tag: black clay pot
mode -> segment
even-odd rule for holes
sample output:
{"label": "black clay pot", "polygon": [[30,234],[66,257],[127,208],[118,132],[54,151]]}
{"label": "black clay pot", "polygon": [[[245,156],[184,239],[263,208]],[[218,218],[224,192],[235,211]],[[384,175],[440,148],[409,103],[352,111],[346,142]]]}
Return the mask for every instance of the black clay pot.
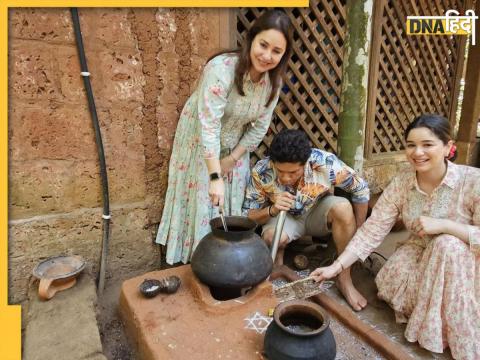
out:
{"label": "black clay pot", "polygon": [[224,232],[220,217],[210,220],[212,232],[206,235],[198,244],[193,254],[191,261],[192,270],[201,282],[212,287],[225,288],[243,288],[253,286],[265,280],[272,271],[273,264],[269,249],[263,240],[255,233],[256,223],[246,217],[236,216],[227,216],[225,218],[229,232]]}
{"label": "black clay pot", "polygon": [[331,360],[335,359],[336,353],[336,344],[332,333],[329,327],[330,319],[326,311],[317,304],[303,300],[293,300],[279,304],[274,311],[274,319],[267,329],[264,340],[264,350],[269,360]]}

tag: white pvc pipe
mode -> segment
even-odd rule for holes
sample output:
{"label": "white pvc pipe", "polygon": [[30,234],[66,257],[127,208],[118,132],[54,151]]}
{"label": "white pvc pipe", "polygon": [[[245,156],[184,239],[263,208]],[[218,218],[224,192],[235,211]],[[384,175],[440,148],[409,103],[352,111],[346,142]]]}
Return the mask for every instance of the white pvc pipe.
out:
{"label": "white pvc pipe", "polygon": [[280,211],[279,215],[278,216],[273,238],[272,242],[271,253],[272,259],[275,263],[275,260],[283,228],[287,213],[286,211]]}

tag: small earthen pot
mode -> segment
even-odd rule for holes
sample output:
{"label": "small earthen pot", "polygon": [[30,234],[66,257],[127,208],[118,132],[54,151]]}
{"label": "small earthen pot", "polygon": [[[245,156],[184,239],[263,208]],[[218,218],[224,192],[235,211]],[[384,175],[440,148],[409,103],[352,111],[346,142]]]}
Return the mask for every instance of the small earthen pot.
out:
{"label": "small earthen pot", "polygon": [[303,254],[299,254],[295,256],[293,260],[294,266],[299,270],[304,270],[308,267],[309,263],[309,262],[308,258],[304,255]]}
{"label": "small earthen pot", "polygon": [[317,304],[304,300],[292,300],[281,303],[277,306],[274,312],[274,321],[272,321],[267,329],[264,340],[264,350],[268,358],[272,360],[331,360],[335,359],[336,353],[336,343],[332,333],[329,327],[330,319],[326,311]]}

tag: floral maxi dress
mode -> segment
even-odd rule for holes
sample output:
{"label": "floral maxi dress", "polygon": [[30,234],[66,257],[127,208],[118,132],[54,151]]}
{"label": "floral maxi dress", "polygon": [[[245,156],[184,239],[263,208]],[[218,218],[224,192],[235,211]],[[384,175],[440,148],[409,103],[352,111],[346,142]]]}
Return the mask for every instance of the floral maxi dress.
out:
{"label": "floral maxi dress", "polygon": [[168,185],[162,217],[156,239],[157,244],[167,245],[166,261],[171,265],[180,261],[187,263],[190,259],[193,251],[200,240],[211,230],[209,223],[210,219],[218,215],[218,208],[212,206],[208,195],[209,175],[204,158],[223,158],[239,143],[248,150],[233,169],[233,178],[231,184],[225,179],[225,210],[228,215],[240,215],[247,180],[249,176],[249,153],[257,148],[268,129],[274,108],[278,100],[278,92],[268,107],[265,106],[271,93],[271,85],[268,73],[263,74],[262,78],[256,83],[252,82],[248,74],[245,76],[243,84],[245,96],[241,96],[234,85],[234,70],[239,57],[234,54],[224,54],[216,57],[207,63],[197,87],[185,104],[178,123],[169,166]]}
{"label": "floral maxi dress", "polygon": [[[411,235],[405,243],[399,246],[382,268],[375,279],[378,289],[378,296],[389,304],[395,311],[397,322],[407,322],[405,337],[410,342],[418,342],[422,347],[434,352],[440,353],[448,346],[454,359],[480,359],[480,169],[448,163],[447,172],[441,184],[429,195],[420,190],[417,183],[415,172],[408,172],[395,178],[385,190],[374,208],[371,216],[353,237],[347,248],[363,260],[378,246],[391,229],[400,214]],[[422,215],[437,218],[446,219],[465,224],[469,233],[468,243],[451,235],[445,234],[433,235],[422,238],[415,235],[412,228],[414,221]]]}

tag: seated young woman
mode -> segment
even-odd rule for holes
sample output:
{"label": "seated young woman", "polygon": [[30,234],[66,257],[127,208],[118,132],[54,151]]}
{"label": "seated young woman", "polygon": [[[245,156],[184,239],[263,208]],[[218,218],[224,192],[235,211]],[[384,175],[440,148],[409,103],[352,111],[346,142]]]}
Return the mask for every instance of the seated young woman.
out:
{"label": "seated young woman", "polygon": [[332,278],[359,259],[363,261],[382,242],[400,215],[410,233],[409,239],[399,246],[380,271],[375,280],[378,290],[378,296],[385,301],[394,309],[397,322],[406,322],[405,338],[411,342],[418,342],[420,346],[433,352],[442,353],[446,347],[450,348],[453,359],[480,359],[480,169],[454,164],[449,159],[454,153],[450,124],[444,117],[435,114],[418,116],[406,129],[406,156],[413,170],[398,175],[384,191],[374,208],[371,216],[356,233],[344,251],[332,265],[314,270],[311,275],[318,281]]}

